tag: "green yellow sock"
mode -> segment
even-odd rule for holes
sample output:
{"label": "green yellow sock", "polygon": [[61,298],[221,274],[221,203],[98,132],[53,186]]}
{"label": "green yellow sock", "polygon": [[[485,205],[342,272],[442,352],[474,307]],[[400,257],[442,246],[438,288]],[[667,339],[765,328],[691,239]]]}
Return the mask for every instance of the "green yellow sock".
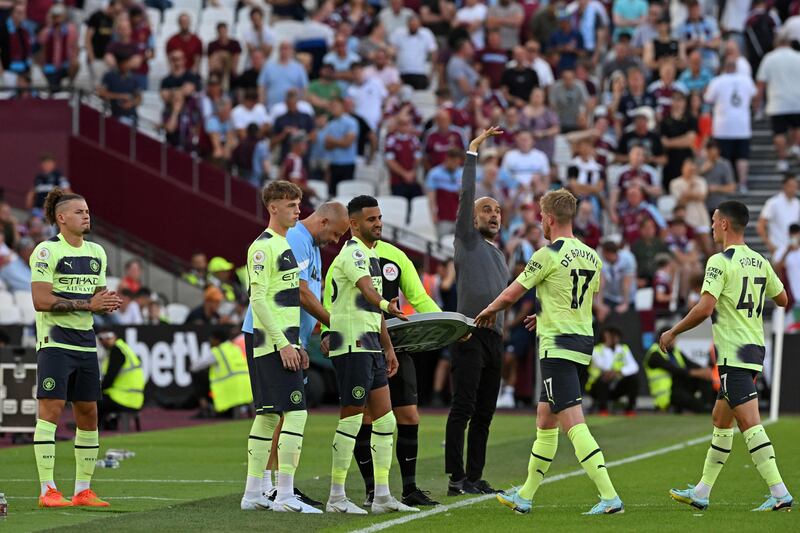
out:
{"label": "green yellow sock", "polygon": [[360,429],[363,417],[363,414],[359,414],[340,419],[334,436],[332,448],[332,485],[344,486],[349,468],[351,463],[357,435]]}
{"label": "green yellow sock", "polygon": [[39,477],[40,483],[43,484],[50,482],[55,488],[54,479],[55,447],[55,436],[57,425],[40,419],[37,419],[34,435],[34,449]]}
{"label": "green yellow sock", "polygon": [[388,480],[392,457],[394,432],[396,428],[396,419],[393,412],[389,411],[387,414],[373,421],[371,439],[371,452],[374,468],[374,481],[376,488],[380,485],[384,487],[388,487]]}
{"label": "green yellow sock", "polygon": [[251,428],[248,439],[248,478],[255,478],[262,479],[270,452],[274,430],[280,420],[280,416],[276,414],[265,414],[256,416]]}
{"label": "green yellow sock", "polygon": [[533,444],[528,467],[528,474],[525,483],[518,492],[521,497],[527,500],[531,500],[545,476],[557,451],[559,430],[558,428],[550,429],[542,429],[538,428],[536,439]]}
{"label": "green yellow sock", "polygon": [[762,425],[756,425],[743,432],[746,446],[750,453],[753,462],[761,476],[770,488],[783,482],[777,466],[774,449]]}
{"label": "green yellow sock", "polygon": [[279,472],[285,474],[294,475],[298,465],[301,454],[303,439],[303,433],[307,418],[307,411],[293,411],[284,413],[284,420],[279,438],[278,451],[278,456]]}
{"label": "green yellow sock", "polygon": [[99,448],[99,433],[96,429],[91,431],[76,429],[76,434],[74,444],[74,451],[76,462],[76,469],[75,492],[76,495],[84,490],[88,489],[95,469]]}
{"label": "green yellow sock", "polygon": [[596,485],[602,499],[607,500],[615,498],[617,494],[612,484],[606,468],[603,454],[585,423],[574,425],[569,431],[568,436],[574,447],[576,456],[584,469],[590,478]]}
{"label": "green yellow sock", "polygon": [[734,433],[733,428],[720,428],[714,427],[712,437],[711,444],[708,450],[701,479],[701,482],[709,487],[713,486],[717,478],[729,456],[732,448]]}

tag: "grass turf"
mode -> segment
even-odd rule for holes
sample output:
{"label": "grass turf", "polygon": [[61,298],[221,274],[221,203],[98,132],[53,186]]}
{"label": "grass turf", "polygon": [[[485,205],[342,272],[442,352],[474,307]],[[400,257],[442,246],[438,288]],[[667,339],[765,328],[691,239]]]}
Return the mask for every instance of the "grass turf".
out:
{"label": "grass turf", "polygon": [[[0,489],[9,499],[9,516],[0,522],[2,532],[54,529],[87,533],[98,531],[237,531],[267,527],[275,531],[307,530],[339,532],[356,530],[400,516],[358,517],[330,514],[301,517],[287,514],[239,511],[238,506],[243,489],[246,466],[246,438],[250,422],[242,421],[172,430],[130,434],[101,440],[102,451],[109,447],[133,449],[137,457],[124,461],[118,470],[97,469],[93,488],[113,505],[108,510],[62,509],[37,510],[37,476],[31,446],[0,450]],[[492,499],[437,514],[394,527],[405,530],[467,531],[478,527],[487,531],[501,531],[514,527],[640,531],[695,530],[709,531],[764,527],[774,531],[800,530],[796,513],[751,513],[768,492],[751,462],[740,435],[736,436],[733,453],[714,490],[710,509],[704,513],[670,500],[667,489],[698,480],[708,443],[698,444],[662,455],[610,468],[611,477],[626,505],[626,514],[606,517],[583,517],[580,513],[589,509],[597,500],[595,488],[584,474],[542,485],[531,515],[518,516]],[[678,443],[710,433],[710,417],[641,416],[636,418],[595,418],[588,421],[609,462]],[[498,415],[493,422],[485,478],[502,489],[523,482],[535,429],[532,416]],[[335,415],[310,415],[296,484],[314,498],[325,501],[329,484],[330,444],[336,424]],[[469,498],[447,498],[442,446],[445,416],[427,414],[421,420],[418,485],[444,504]],[[794,452],[800,432],[800,418],[785,418],[767,429],[776,451],[783,477],[790,489],[799,491],[800,459]],[[65,493],[71,493],[75,471],[71,442],[57,444],[56,481]],[[562,434],[557,455],[548,476],[579,469],[569,442]],[[363,485],[354,464],[348,480],[348,493],[358,505],[363,499]],[[391,477],[393,494],[400,496],[399,475],[395,464]]]}

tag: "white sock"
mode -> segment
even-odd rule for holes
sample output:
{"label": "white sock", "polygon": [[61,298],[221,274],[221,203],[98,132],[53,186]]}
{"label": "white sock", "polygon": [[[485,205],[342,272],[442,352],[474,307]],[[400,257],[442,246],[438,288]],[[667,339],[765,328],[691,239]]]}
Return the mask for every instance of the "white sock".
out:
{"label": "white sock", "polygon": [[388,496],[390,495],[389,486],[387,485],[376,484],[375,487],[375,491],[374,495],[376,498],[379,497],[383,497]]}
{"label": "white sock", "polygon": [[329,499],[332,501],[339,501],[346,498],[345,487],[343,484],[338,484],[332,483],[330,491],[330,495]]}
{"label": "white sock", "polygon": [[261,483],[261,491],[266,493],[271,491],[274,487],[273,483],[272,472],[271,470],[264,470],[263,476]]}
{"label": "white sock", "polygon": [[293,475],[279,472],[277,478],[277,492],[276,501],[285,501],[294,497]]}
{"label": "white sock", "polygon": [[41,483],[40,494],[42,496],[44,496],[49,488],[51,487],[55,489],[56,489],[56,485],[54,481],[50,480],[51,481],[45,481]]}
{"label": "white sock", "polygon": [[262,492],[261,489],[262,478],[255,477],[248,474],[246,484],[245,497],[250,500],[255,500],[260,498]]}
{"label": "white sock", "polygon": [[76,480],[75,483],[74,495],[78,495],[81,492],[90,488],[90,481],[82,481]]}
{"label": "white sock", "polygon": [[696,497],[703,499],[707,499],[709,497],[712,487],[712,486],[707,485],[701,481],[697,483],[694,489],[694,493]]}
{"label": "white sock", "polygon": [[788,494],[788,490],[783,482],[775,485],[770,486],[770,491],[772,496],[779,499],[784,497]]}

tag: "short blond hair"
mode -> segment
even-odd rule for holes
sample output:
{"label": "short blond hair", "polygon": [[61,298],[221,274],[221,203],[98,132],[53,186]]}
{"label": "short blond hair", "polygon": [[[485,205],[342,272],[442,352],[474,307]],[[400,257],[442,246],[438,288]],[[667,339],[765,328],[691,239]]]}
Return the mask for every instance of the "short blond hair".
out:
{"label": "short blond hair", "polygon": [[577,201],[574,195],[564,188],[558,190],[546,192],[540,200],[540,205],[542,213],[554,216],[558,224],[562,225],[570,223],[576,215],[577,207]]}

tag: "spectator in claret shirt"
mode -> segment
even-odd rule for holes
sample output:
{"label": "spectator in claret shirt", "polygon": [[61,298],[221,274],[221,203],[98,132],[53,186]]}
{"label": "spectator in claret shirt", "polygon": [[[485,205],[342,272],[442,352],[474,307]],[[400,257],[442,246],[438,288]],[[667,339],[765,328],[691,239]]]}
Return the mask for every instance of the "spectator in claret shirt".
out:
{"label": "spectator in claret shirt", "polygon": [[217,26],[217,39],[211,42],[207,45],[208,65],[209,71],[221,73],[226,87],[231,85],[230,82],[236,78],[238,71],[238,66],[239,60],[242,50],[240,43],[235,39],[231,39],[229,35],[229,29],[226,23],[220,22]]}
{"label": "spectator in claret shirt", "polygon": [[507,49],[502,48],[501,35],[499,30],[492,30],[487,33],[486,43],[486,47],[476,53],[476,60],[481,66],[481,75],[488,78],[492,89],[497,89],[501,87],[503,75],[509,58]]}
{"label": "spectator in claret shirt", "polygon": [[12,87],[17,85],[17,76],[28,74],[32,64],[33,49],[31,33],[27,28],[25,22],[25,5],[18,3],[12,8],[10,17],[0,24],[0,82],[7,86]]}
{"label": "spectator in claret shirt", "polygon": [[595,217],[592,205],[588,202],[581,202],[578,206],[578,210],[574,222],[575,236],[579,238],[585,244],[594,250],[599,246],[602,235],[602,231],[598,222],[598,218]]}
{"label": "spectator in claret shirt", "polygon": [[308,186],[308,172],[305,158],[308,148],[308,138],[304,132],[298,132],[290,137],[289,142],[291,147],[289,152],[281,165],[280,174],[280,179],[290,181],[299,186],[303,193],[301,203],[301,207],[309,209],[313,209],[313,200],[317,199],[316,191]]}
{"label": "spectator in claret shirt", "polygon": [[435,126],[428,131],[424,136],[425,142],[424,150],[425,160],[425,168],[429,169],[441,164],[444,160],[447,153],[452,147],[463,151],[466,147],[466,141],[462,131],[458,128],[452,125],[451,116],[448,110],[444,109],[439,109],[436,114],[435,119]]}
{"label": "spectator in claret shirt", "polygon": [[62,82],[66,77],[71,83],[79,68],[78,57],[79,48],[78,37],[78,32],[75,26],[67,20],[65,7],[61,4],[55,4],[49,11],[45,27],[39,32],[38,41],[42,49],[43,64],[42,70],[52,91],[59,90]]}
{"label": "spectator in claret shirt", "polygon": [[176,49],[182,50],[186,59],[186,68],[197,73],[200,65],[200,60],[203,53],[203,44],[199,37],[191,31],[191,18],[187,13],[183,13],[178,17],[179,32],[171,37],[166,44],[166,50],[167,54]]}
{"label": "spectator in claret shirt", "polygon": [[421,146],[410,117],[404,113],[395,120],[396,130],[388,135],[385,142],[384,159],[390,175],[391,194],[397,196],[402,196],[409,199],[419,196],[423,194],[422,188],[417,179],[417,170],[421,162]]}
{"label": "spectator in claret shirt", "polygon": [[614,220],[620,226],[623,233],[624,242],[631,246],[639,240],[642,224],[648,218],[653,220],[660,229],[666,228],[666,223],[657,208],[652,204],[646,201],[643,190],[640,186],[630,186],[626,191],[624,200],[618,205]]}
{"label": "spectator in claret shirt", "polygon": [[463,164],[463,150],[452,148],[447,152],[443,163],[432,168],[427,174],[425,184],[428,196],[432,219],[435,223],[438,237],[455,233],[455,224],[462,178]]}

